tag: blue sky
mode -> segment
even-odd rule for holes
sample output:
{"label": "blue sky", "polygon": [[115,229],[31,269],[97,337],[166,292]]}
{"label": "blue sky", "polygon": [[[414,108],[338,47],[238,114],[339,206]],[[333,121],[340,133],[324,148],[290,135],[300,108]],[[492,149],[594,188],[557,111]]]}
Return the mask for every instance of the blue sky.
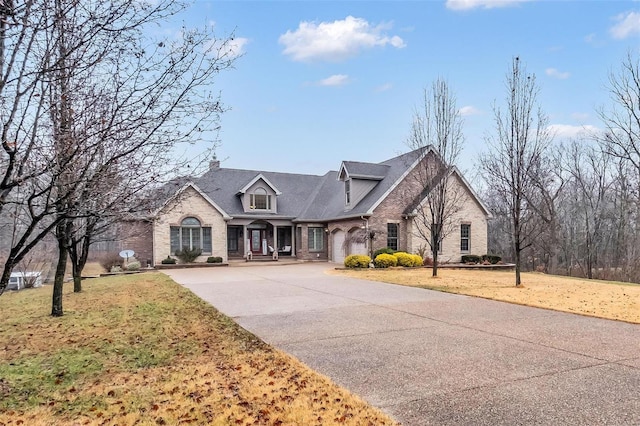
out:
{"label": "blue sky", "polygon": [[342,160],[379,162],[408,150],[406,143],[412,119],[425,89],[439,76],[447,80],[464,117],[465,148],[459,163],[473,177],[475,158],[486,149],[484,137],[494,129],[492,103],[503,104],[505,75],[514,56],[519,56],[529,72],[535,73],[541,89],[540,103],[557,132],[557,139],[574,136],[584,127],[602,127],[595,109],[608,105],[607,74],[618,67],[628,51],[640,51],[640,1],[528,1],[496,0],[426,1],[224,1],[198,0],[180,17],[189,26],[213,24],[219,37],[235,31],[234,52],[240,55],[233,69],[219,76],[213,87],[221,92],[223,102],[231,109],[222,116],[218,155],[223,167],[319,174],[338,168]]}

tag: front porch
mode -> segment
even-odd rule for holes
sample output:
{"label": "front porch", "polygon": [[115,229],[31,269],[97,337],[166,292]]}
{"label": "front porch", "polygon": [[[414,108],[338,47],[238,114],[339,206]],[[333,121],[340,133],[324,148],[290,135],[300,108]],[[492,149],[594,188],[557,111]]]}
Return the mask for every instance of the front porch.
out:
{"label": "front porch", "polygon": [[227,252],[229,261],[241,260],[252,261],[272,261],[284,258],[295,258],[295,253],[294,228],[292,223],[283,221],[253,220],[245,220],[233,222],[245,222],[243,223],[229,223],[227,226]]}

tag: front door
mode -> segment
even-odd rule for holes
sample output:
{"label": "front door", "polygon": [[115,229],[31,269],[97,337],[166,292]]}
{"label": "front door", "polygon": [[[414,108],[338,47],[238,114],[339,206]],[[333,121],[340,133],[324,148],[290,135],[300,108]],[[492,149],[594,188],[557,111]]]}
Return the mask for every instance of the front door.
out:
{"label": "front door", "polygon": [[262,253],[262,241],[264,234],[264,230],[258,229],[251,229],[250,235],[250,239],[251,251],[254,253]]}

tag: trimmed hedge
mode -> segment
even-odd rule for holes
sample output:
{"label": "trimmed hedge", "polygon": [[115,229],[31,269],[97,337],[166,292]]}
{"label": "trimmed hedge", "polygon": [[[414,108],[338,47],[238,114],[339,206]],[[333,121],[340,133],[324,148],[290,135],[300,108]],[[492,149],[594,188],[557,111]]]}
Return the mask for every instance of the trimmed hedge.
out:
{"label": "trimmed hedge", "polygon": [[217,257],[217,256],[215,257],[208,257],[206,261],[208,263],[222,263],[222,257]]}
{"label": "trimmed hedge", "polygon": [[482,258],[480,256],[476,255],[463,255],[461,258],[462,263],[466,263],[464,264],[470,263],[477,264],[481,262],[482,260]]}
{"label": "trimmed hedge", "polygon": [[501,256],[486,254],[482,256],[482,260],[485,261],[485,260],[492,264],[496,264],[500,262],[502,260]]}
{"label": "trimmed hedge", "polygon": [[129,271],[136,271],[140,270],[141,266],[140,262],[138,261],[133,261],[129,263],[126,268]]}
{"label": "trimmed hedge", "polygon": [[161,263],[162,264],[176,264],[176,259],[172,258],[169,255],[167,258],[162,260]]}
{"label": "trimmed hedge", "polygon": [[469,263],[478,264],[483,262],[487,262],[491,264],[497,264],[503,259],[499,256],[486,254],[481,256],[475,255],[464,255],[460,258],[462,263]]}
{"label": "trimmed hedge", "polygon": [[417,267],[423,265],[423,260],[421,256],[404,252],[398,252],[393,254],[397,259],[397,265],[405,267]]}
{"label": "trimmed hedge", "polygon": [[378,255],[383,254],[393,254],[397,251],[388,247],[384,247],[386,248],[377,249],[379,250],[374,251],[373,256],[374,260]]}
{"label": "trimmed hedge", "polygon": [[366,255],[350,255],[345,258],[344,263],[345,267],[352,268],[368,268],[371,262],[371,258]]}
{"label": "trimmed hedge", "polygon": [[392,267],[397,265],[397,259],[395,255],[384,253],[380,253],[374,260],[374,264],[376,268],[385,268]]}

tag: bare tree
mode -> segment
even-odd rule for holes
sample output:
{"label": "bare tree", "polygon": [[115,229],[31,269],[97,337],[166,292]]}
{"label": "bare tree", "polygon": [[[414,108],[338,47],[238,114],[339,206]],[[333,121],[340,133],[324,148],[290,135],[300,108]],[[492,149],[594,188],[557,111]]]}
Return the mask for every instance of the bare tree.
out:
{"label": "bare tree", "polygon": [[599,150],[574,140],[568,147],[567,154],[563,167],[570,174],[570,187],[575,205],[572,211],[577,223],[582,226],[574,228],[574,241],[573,248],[575,259],[589,279],[593,278],[594,271],[599,265],[599,257],[607,256],[606,243],[607,239],[604,233],[611,215],[610,210],[612,206],[611,197],[613,196],[610,157],[602,154]]}
{"label": "bare tree", "polygon": [[[158,40],[149,38],[144,31],[150,24],[162,22],[180,11],[184,5],[174,0],[147,2],[132,0],[86,3],[68,0],[44,0],[37,2],[43,9],[19,9],[25,19],[14,18],[12,40],[23,35],[34,38],[33,53],[25,62],[38,72],[23,71],[26,76],[37,75],[30,96],[24,97],[17,88],[5,93],[7,99],[19,92],[23,99],[15,102],[16,116],[29,117],[29,132],[16,143],[8,143],[12,129],[27,128],[15,119],[5,121],[4,152],[0,164],[6,183],[0,189],[5,201],[20,205],[28,218],[16,245],[10,250],[0,282],[0,293],[5,287],[12,268],[42,237],[55,228],[60,251],[52,314],[62,315],[61,291],[66,262],[63,258],[80,235],[79,230],[89,230],[88,235],[94,234],[95,226],[84,226],[94,220],[98,223],[113,214],[134,209],[140,194],[189,166],[194,169],[200,160],[180,155],[181,144],[192,144],[215,132],[223,109],[218,96],[210,90],[216,75],[232,65],[235,55],[230,46],[232,38],[216,39],[209,26],[201,31],[183,28],[179,38]],[[27,18],[40,24],[36,27],[21,23]],[[15,81],[23,77],[20,71],[14,69]],[[13,182],[20,182],[20,191],[16,191]],[[93,202],[98,196],[105,197],[101,203]],[[2,59],[12,56],[4,49]],[[18,51],[25,52],[26,48],[21,44]]]}
{"label": "bare tree", "polygon": [[490,150],[480,158],[480,166],[487,185],[494,188],[508,210],[516,273],[516,286],[521,286],[521,255],[523,250],[531,244],[536,229],[530,225],[535,213],[527,201],[532,194],[534,186],[534,173],[544,151],[550,144],[552,137],[548,130],[548,119],[536,103],[539,89],[534,75],[527,73],[519,58],[515,57],[512,62],[512,66],[506,77],[506,110],[501,110],[498,106],[494,106],[496,133],[485,138]]}
{"label": "bare tree", "polygon": [[629,51],[627,56],[622,63],[619,71],[610,73],[608,87],[612,103],[609,109],[600,108],[599,115],[606,127],[604,135],[596,135],[596,139],[600,142],[603,151],[609,155],[620,159],[628,163],[633,167],[636,190],[640,199],[640,58]]}
{"label": "bare tree", "polygon": [[426,153],[430,147],[437,153],[436,158],[424,158],[415,169],[416,187],[420,190],[418,196],[412,204],[414,217],[415,231],[429,245],[433,260],[432,275],[437,277],[438,267],[438,256],[442,243],[446,236],[450,235],[458,224],[455,221],[456,215],[462,207],[462,191],[452,181],[451,175],[464,144],[464,136],[462,132],[462,120],[456,102],[456,97],[445,80],[438,79],[432,83],[431,90],[425,89],[422,107],[415,113],[408,145],[412,150],[423,149]]}

